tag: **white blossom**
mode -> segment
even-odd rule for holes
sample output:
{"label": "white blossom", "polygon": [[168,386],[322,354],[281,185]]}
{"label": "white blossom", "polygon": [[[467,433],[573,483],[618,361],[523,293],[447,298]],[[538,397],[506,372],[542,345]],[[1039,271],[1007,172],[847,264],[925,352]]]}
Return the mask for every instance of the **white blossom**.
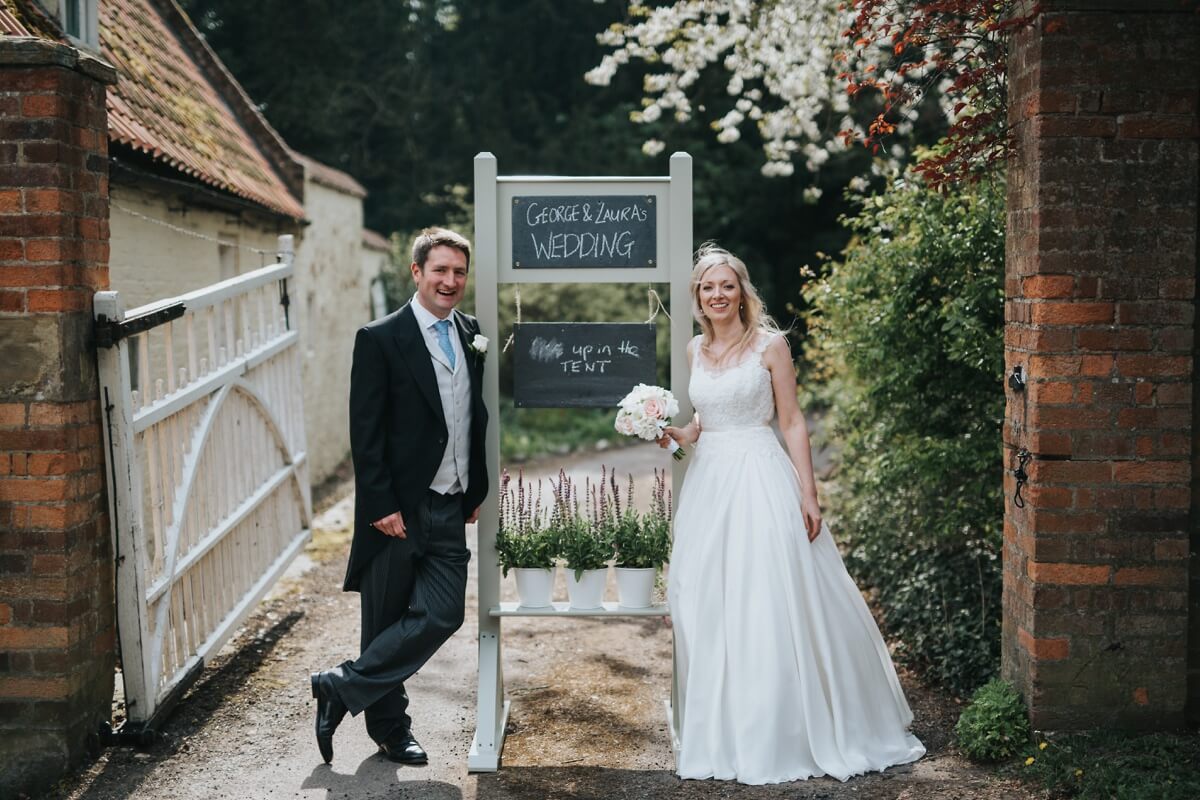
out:
{"label": "white blossom", "polygon": [[[724,69],[732,108],[719,111],[711,125],[719,142],[738,141],[748,118],[762,136],[765,160],[763,175],[793,175],[792,157],[801,151],[810,170],[819,169],[831,153],[843,151],[846,146],[837,133],[844,129],[865,133],[849,116],[850,100],[839,72],[860,73],[872,63],[882,79],[894,84],[903,79],[889,68],[891,49],[852,48],[842,35],[854,17],[854,4],[838,0],[677,0],[665,5],[651,6],[632,0],[628,6],[628,22],[616,23],[596,37],[601,44],[613,49],[584,78],[597,85],[608,85],[618,68],[636,58],[658,70],[644,77],[643,92],[649,103],[636,121],[653,122],[668,110],[677,121],[686,121],[699,109],[693,109],[687,94],[706,69]],[[849,61],[834,61],[835,54],[850,50]],[[840,128],[829,125],[830,111],[833,119],[841,118]],[[766,94],[774,100],[765,108],[760,104]]]}
{"label": "white blossom", "polygon": [[652,138],[644,142],[641,149],[643,153],[648,156],[655,156],[661,153],[665,148],[665,143],[660,140]]}
{"label": "white blossom", "polygon": [[789,161],[768,161],[761,167],[761,172],[764,176],[771,177],[786,177],[794,174],[794,165]]}

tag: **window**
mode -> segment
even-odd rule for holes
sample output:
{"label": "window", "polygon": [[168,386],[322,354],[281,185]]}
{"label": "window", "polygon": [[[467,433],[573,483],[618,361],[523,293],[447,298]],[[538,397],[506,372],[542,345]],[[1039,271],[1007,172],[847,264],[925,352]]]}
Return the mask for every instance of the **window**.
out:
{"label": "window", "polygon": [[64,31],[73,42],[93,50],[99,50],[97,0],[46,0],[43,4],[58,20]]}
{"label": "window", "polygon": [[80,11],[80,4],[79,0],[66,0],[64,5],[63,16],[63,27],[68,34],[76,38],[83,38],[82,35],[83,28]]}

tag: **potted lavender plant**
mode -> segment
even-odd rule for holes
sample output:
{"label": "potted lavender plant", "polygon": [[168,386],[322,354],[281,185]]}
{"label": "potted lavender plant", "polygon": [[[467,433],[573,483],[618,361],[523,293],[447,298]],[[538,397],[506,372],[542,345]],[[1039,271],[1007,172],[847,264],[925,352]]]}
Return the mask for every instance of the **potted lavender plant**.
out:
{"label": "potted lavender plant", "polygon": [[[565,561],[567,572],[567,588],[572,608],[591,609],[602,606],[607,573],[607,562],[612,556],[611,544],[588,516],[580,513],[576,490],[564,472],[560,471],[559,483],[555,488],[555,508],[551,516],[551,528],[555,531],[559,552]],[[595,495],[590,486],[585,484],[585,495],[594,514],[598,513],[595,507]]]}
{"label": "potted lavender plant", "polygon": [[544,521],[540,501],[540,480],[536,491],[524,484],[523,473],[519,473],[515,488],[510,488],[511,478],[505,470],[500,481],[499,506],[500,524],[495,543],[498,561],[505,577],[510,569],[514,572],[520,605],[529,608],[547,607],[551,604],[557,553],[555,533]]}
{"label": "potted lavender plant", "polygon": [[[663,564],[669,560],[671,547],[670,528],[670,494],[666,488],[666,471],[656,471],[651,509],[640,517],[633,509],[633,480],[630,476],[624,511],[620,511],[609,532],[616,555],[616,577],[620,605],[629,608],[645,608],[651,606],[656,577]],[[615,481],[612,492],[617,495]]]}

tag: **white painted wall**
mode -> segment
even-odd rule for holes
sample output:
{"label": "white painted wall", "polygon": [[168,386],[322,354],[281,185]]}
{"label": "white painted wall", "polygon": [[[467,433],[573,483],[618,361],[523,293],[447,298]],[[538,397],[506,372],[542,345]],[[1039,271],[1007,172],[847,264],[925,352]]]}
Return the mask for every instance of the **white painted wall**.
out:
{"label": "white painted wall", "polygon": [[[198,207],[171,191],[161,191],[144,184],[134,185],[114,182],[110,190],[110,286],[120,293],[126,310],[201,288],[274,262],[278,234],[298,233],[299,225],[252,212],[240,214]],[[149,352],[151,375],[166,375],[161,337],[152,337]],[[178,327],[175,332],[175,364],[186,364],[186,335]],[[141,386],[136,361],[131,366],[135,389],[154,395],[155,386]],[[216,345],[227,347],[231,358],[236,352],[235,342],[224,342],[224,331],[218,330]],[[261,255],[246,248],[268,251]]]}
{"label": "white painted wall", "polygon": [[357,329],[371,320],[370,280],[364,268],[362,199],[307,179],[305,185],[305,211],[310,223],[297,247],[296,260],[298,291],[293,300],[300,328],[304,370],[306,427],[314,484],[323,480],[349,453],[349,381],[354,339]]}
{"label": "white painted wall", "polygon": [[193,237],[133,215],[130,211],[209,237],[275,253],[277,235],[285,233],[301,234],[299,225],[285,226],[271,223],[267,218],[244,214],[240,215],[195,207],[176,196],[163,194],[144,188],[114,183],[110,191],[110,282],[113,289],[121,292],[127,308],[199,288],[273,262],[273,255],[265,257],[233,247],[222,247],[217,242]]}
{"label": "white painted wall", "polygon": [[[112,187],[110,278],[112,288],[121,292],[127,308],[190,291],[257,268],[275,260],[243,248],[257,248],[274,254],[278,234],[296,234],[295,278],[289,291],[291,324],[301,335],[306,430],[311,480],[319,484],[349,452],[348,409],[349,375],[355,330],[371,320],[370,283],[387,254],[367,250],[362,243],[362,199],[308,180],[305,187],[305,210],[311,225],[291,225],[252,213],[235,214],[193,207],[182,198],[139,186],[115,183]],[[143,219],[138,214],[243,247],[232,247],[194,237]]]}
{"label": "white painted wall", "polygon": [[[307,181],[305,211],[311,225],[289,224],[258,215],[198,209],[181,198],[131,185],[113,185],[109,266],[110,285],[124,297],[126,309],[179,294],[273,263],[277,236],[287,232],[296,234],[295,279],[289,288],[291,325],[300,332],[300,353],[305,392],[305,423],[311,479],[315,484],[325,479],[349,452],[349,381],[355,329],[371,320],[370,272],[362,241],[362,199]],[[202,240],[136,215],[141,215],[210,237]],[[271,255],[260,255],[246,248],[262,249]]]}

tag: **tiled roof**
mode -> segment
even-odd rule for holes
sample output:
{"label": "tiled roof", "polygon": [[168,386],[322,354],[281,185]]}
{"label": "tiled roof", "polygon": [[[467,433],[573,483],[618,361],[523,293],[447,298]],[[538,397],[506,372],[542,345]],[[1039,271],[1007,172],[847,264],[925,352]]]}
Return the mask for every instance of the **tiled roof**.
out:
{"label": "tiled roof", "polygon": [[374,230],[364,228],[362,237],[364,246],[370,249],[391,252],[391,245],[390,240]]}
{"label": "tiled roof", "polygon": [[[305,211],[271,161],[286,160],[285,146],[212,53],[173,0],[99,0],[100,43],[103,56],[120,72],[118,82],[108,93],[109,139],[146,154],[197,180],[296,219],[302,219]],[[256,129],[257,136],[248,131],[245,120]]]}
{"label": "tiled roof", "polygon": [[7,2],[0,3],[0,33],[7,35],[24,36],[31,36],[35,34],[25,25],[7,5]]}
{"label": "tiled roof", "polygon": [[355,197],[362,198],[367,196],[367,190],[350,175],[292,150],[293,157],[306,168],[309,179],[318,184]]}
{"label": "tiled roof", "polygon": [[63,36],[56,23],[31,0],[0,0],[0,35],[27,36],[58,41],[62,41]]}

